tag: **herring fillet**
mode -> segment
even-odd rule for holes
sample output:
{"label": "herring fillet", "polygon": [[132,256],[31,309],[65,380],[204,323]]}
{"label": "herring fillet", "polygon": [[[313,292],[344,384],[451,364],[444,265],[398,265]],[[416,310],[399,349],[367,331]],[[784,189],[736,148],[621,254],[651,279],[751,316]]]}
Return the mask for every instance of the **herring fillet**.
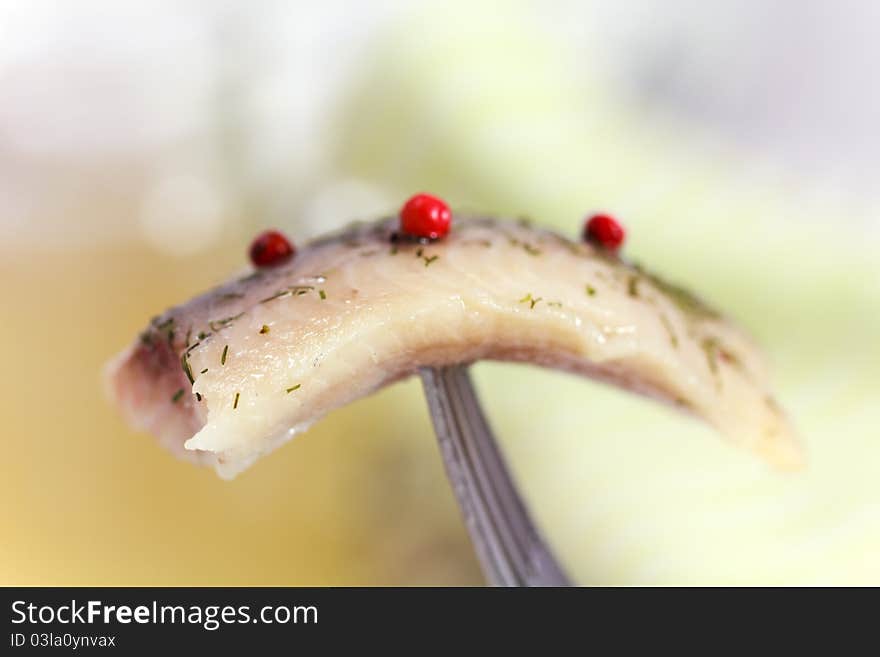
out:
{"label": "herring fillet", "polygon": [[781,467],[798,467],[803,455],[786,417],[770,393],[761,356],[745,334],[691,294],[594,247],[521,222],[484,218],[457,219],[451,233],[443,240],[426,244],[395,238],[396,218],[353,226],[304,246],[286,266],[248,273],[155,317],[136,342],[106,367],[108,393],[134,427],[154,434],[172,452],[213,467],[228,479],[329,411],[428,366],[440,366],[489,359],[526,362],[585,375],[663,400],[703,418],[731,439]]}

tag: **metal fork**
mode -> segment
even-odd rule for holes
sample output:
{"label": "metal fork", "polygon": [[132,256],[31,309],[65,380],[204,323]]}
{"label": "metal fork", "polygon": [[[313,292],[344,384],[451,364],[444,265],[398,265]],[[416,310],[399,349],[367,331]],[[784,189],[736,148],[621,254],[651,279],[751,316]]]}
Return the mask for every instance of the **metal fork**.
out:
{"label": "metal fork", "polygon": [[569,586],[570,582],[533,523],[511,477],[478,401],[466,365],[441,368],[422,368],[420,373],[445,467],[484,574],[489,584],[497,586]]}

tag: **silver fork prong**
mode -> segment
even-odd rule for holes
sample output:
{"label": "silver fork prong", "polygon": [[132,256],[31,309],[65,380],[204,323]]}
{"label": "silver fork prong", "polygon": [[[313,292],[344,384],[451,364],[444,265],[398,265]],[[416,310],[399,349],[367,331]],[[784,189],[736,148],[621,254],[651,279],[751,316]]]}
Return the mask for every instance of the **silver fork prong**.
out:
{"label": "silver fork prong", "polygon": [[435,430],[447,473],[487,581],[495,586],[568,586],[570,582],[537,530],[517,490],[481,408],[465,365],[442,368],[423,368],[420,372]]}

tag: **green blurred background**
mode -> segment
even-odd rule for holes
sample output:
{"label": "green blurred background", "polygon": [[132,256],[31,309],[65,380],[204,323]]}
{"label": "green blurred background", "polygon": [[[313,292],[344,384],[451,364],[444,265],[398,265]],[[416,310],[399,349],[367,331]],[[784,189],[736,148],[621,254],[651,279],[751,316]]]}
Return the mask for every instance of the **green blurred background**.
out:
{"label": "green blurred background", "polygon": [[757,335],[771,357],[781,398],[801,430],[811,461],[806,472],[782,476],[722,442],[713,431],[650,402],[556,373],[512,365],[481,364],[474,371],[481,394],[536,517],[577,582],[607,584],[880,584],[880,191],[880,87],[871,63],[880,60],[880,12],[872,2],[445,2],[441,3],[137,2],[6,0],[0,3],[0,240],[3,464],[0,479],[0,584],[477,584],[482,581],[442,469],[418,382],[408,381],[337,412],[230,483],[174,459],[124,425],[102,396],[100,369],[155,313],[206,288],[244,264],[248,238],[264,226],[279,226],[300,241],[348,222],[394,211],[411,192],[427,189],[461,208],[524,216],[574,236],[584,214],[599,208],[616,212],[629,227],[628,255],[705,295]]}

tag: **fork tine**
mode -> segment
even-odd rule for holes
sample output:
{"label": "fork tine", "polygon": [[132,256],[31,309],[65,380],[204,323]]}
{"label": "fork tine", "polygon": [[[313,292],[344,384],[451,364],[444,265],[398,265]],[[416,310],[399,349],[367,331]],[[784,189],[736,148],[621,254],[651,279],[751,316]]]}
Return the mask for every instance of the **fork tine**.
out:
{"label": "fork tine", "polygon": [[444,464],[487,581],[495,586],[567,586],[570,582],[534,525],[510,475],[475,393],[466,366],[454,366],[443,368],[423,368],[420,372]]}

